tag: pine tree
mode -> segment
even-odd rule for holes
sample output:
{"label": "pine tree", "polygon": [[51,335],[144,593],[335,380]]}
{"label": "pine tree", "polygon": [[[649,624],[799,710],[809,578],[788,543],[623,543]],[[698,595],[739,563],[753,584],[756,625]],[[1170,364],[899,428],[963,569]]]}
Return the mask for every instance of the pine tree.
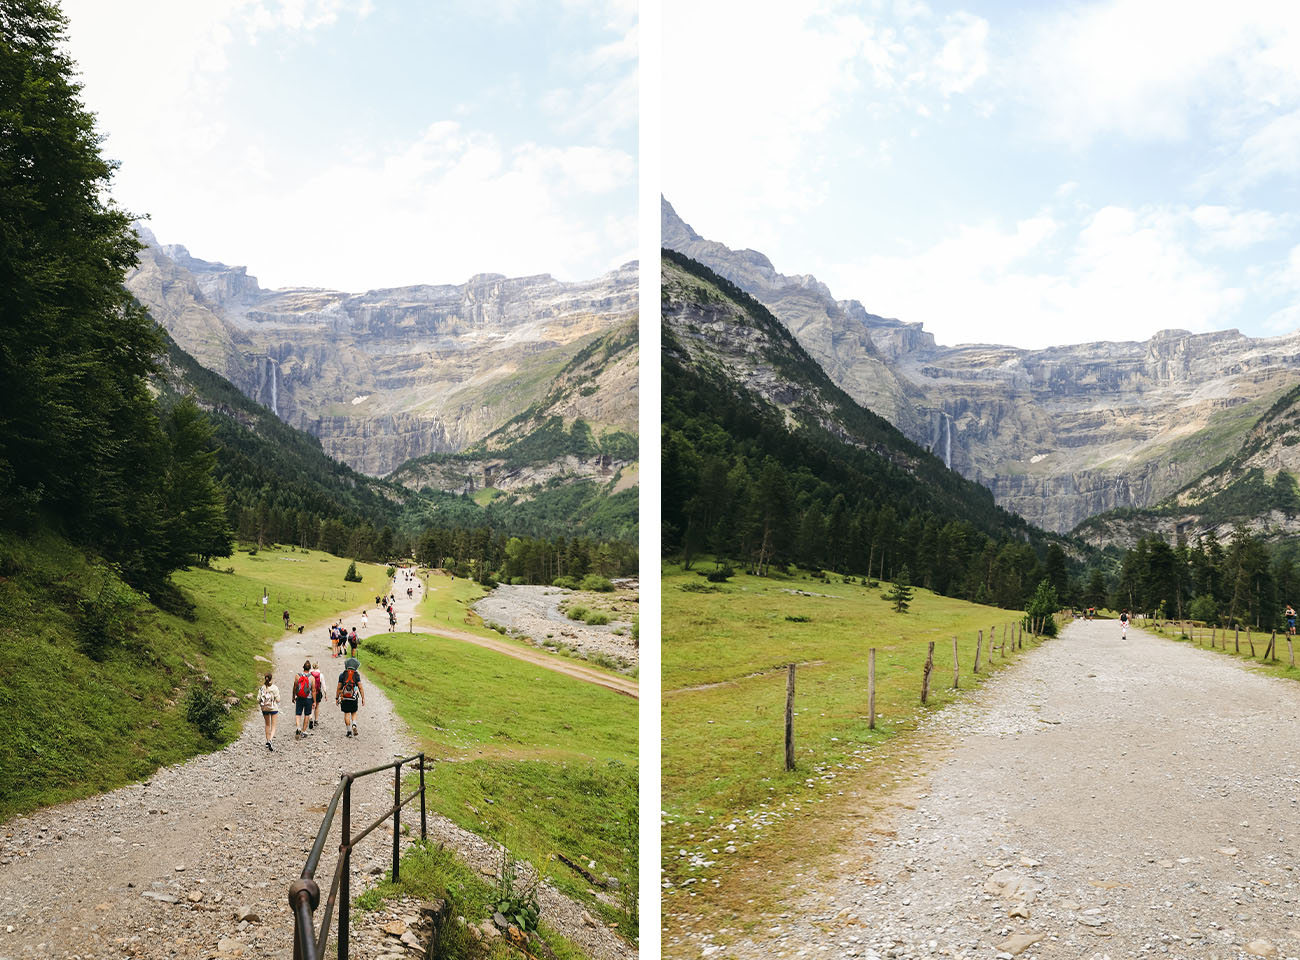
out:
{"label": "pine tree", "polygon": [[362,582],[362,578],[356,567],[356,562],[354,559],[350,564],[348,569],[345,574],[344,579],[347,582]]}
{"label": "pine tree", "polygon": [[911,575],[909,567],[905,564],[896,576],[894,581],[892,590],[882,595],[882,599],[892,603],[895,612],[906,613],[913,596],[913,590],[911,584]]}

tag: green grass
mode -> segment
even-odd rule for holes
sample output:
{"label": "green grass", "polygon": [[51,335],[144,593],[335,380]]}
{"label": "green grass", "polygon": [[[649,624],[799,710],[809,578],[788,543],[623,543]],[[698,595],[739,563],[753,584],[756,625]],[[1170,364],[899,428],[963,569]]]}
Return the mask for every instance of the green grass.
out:
{"label": "green grass", "polygon": [[[404,896],[422,899],[445,898],[450,906],[451,921],[441,934],[437,946],[437,956],[443,960],[506,960],[520,956],[499,940],[485,951],[456,919],[461,916],[472,925],[492,918],[496,887],[468,868],[450,851],[432,844],[416,844],[401,858],[401,881],[393,884],[390,871],[380,884],[355,899],[353,920],[360,920],[366,912],[378,909],[390,899]],[[543,917],[539,934],[559,960],[575,960],[584,956],[583,952],[546,923]]]}
{"label": "green grass", "polygon": [[485,487],[475,491],[472,497],[473,501],[481,507],[485,507],[503,493],[496,487]]}
{"label": "green grass", "polygon": [[[1237,632],[1230,628],[1212,628],[1199,622],[1182,621],[1142,621],[1134,624],[1138,628],[1163,638],[1185,643],[1226,656],[1253,664],[1258,668],[1292,680],[1300,680],[1300,667],[1291,667],[1286,634],[1280,630],[1277,634],[1273,658],[1266,660],[1264,656],[1269,645],[1271,630],[1252,630],[1248,633],[1244,628]],[[1292,638],[1292,645],[1300,652],[1300,638]],[[1188,632],[1184,632],[1184,624],[1188,624]],[[1255,653],[1251,655],[1252,643]]]}
{"label": "green grass", "polygon": [[514,855],[535,865],[559,888],[635,937],[635,924],[630,904],[609,905],[593,897],[585,880],[551,856],[557,852],[584,864],[595,860],[597,877],[616,876],[623,894],[635,894],[637,870],[637,707],[636,700],[464,642],[422,634],[388,634],[368,641],[365,669],[392,699],[396,709],[423,744],[426,755],[440,759],[431,780],[430,806],[466,829],[506,845]]}
{"label": "green grass", "polygon": [[[873,589],[832,576],[830,583],[809,579],[771,580],[739,575],[723,585],[706,584],[696,573],[665,566],[662,582],[663,652],[662,750],[663,832],[666,913],[674,896],[708,897],[712,879],[781,837],[837,789],[835,780],[864,765],[891,739],[914,728],[918,716],[953,700],[952,637],[958,637],[963,691],[979,683],[972,673],[977,630],[985,630],[983,677],[1015,656],[988,655],[989,628],[996,625],[998,635],[1021,614],[938,596],[918,588],[909,613],[898,614],[880,597],[888,583]],[[786,664],[797,662],[794,734],[797,770],[783,772],[783,749]],[[876,647],[877,728],[867,729],[867,650]],[[919,706],[922,668],[929,640],[936,643],[929,707]],[[734,844],[740,857],[718,852]],[[797,590],[827,596],[798,596],[786,591]]]}
{"label": "green grass", "polygon": [[461,577],[453,578],[440,571],[429,571],[425,580],[426,588],[425,595],[417,607],[416,615],[421,619],[485,637],[498,637],[497,633],[485,625],[481,617],[470,609],[472,604],[486,595],[489,591],[472,579]]}
{"label": "green grass", "polygon": [[[57,537],[46,535],[31,540],[9,537],[0,545],[0,649],[22,652],[20,667],[9,672],[12,700],[22,708],[12,711],[6,736],[0,739],[0,821],[41,806],[88,796],[150,776],[157,768],[221,746],[237,736],[250,702],[243,695],[254,690],[265,666],[253,656],[269,656],[272,641],[284,631],[279,613],[287,606],[299,621],[322,617],[362,598],[359,589],[345,590],[341,578],[348,561],[316,553],[268,551],[216,561],[236,574],[192,569],[173,578],[196,606],[192,622],[161,611],[123,587],[112,571]],[[184,716],[184,695],[207,674],[217,695],[230,688],[240,698],[216,740],[205,739]],[[83,605],[106,589],[134,599],[107,619],[107,641],[92,657]],[[263,624],[260,600],[265,585],[272,599]],[[365,576],[377,583],[381,573],[367,567]]]}

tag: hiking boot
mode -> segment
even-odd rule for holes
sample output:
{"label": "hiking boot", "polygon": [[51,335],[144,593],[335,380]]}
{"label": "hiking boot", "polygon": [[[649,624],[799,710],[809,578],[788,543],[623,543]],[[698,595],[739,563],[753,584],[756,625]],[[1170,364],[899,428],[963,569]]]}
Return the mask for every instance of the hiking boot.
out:
{"label": "hiking boot", "polygon": [[354,722],[351,726],[351,732],[353,736],[358,736],[357,726]]}
{"label": "hiking boot", "polygon": [[266,743],[266,747],[268,751],[272,750],[272,746],[269,740]]}
{"label": "hiking boot", "polygon": [[346,737],[350,738],[354,735],[353,734],[351,729],[348,729],[346,733]]}

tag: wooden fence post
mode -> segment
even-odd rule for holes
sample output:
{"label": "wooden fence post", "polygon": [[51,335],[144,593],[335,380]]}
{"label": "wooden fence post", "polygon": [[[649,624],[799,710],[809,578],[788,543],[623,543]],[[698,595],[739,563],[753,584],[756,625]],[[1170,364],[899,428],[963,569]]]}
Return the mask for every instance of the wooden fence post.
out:
{"label": "wooden fence post", "polygon": [[973,670],[973,673],[978,674],[980,667],[981,654],[982,650],[983,630],[978,630],[977,645],[975,655]]}
{"label": "wooden fence post", "polygon": [[793,708],[795,688],[795,663],[790,663],[788,669],[785,716],[785,771],[791,771],[795,770],[793,731]]}
{"label": "wooden fence post", "polygon": [[1274,652],[1275,648],[1276,634],[1276,630],[1272,630],[1269,643],[1265,653],[1265,659],[1271,661],[1276,659]]}
{"label": "wooden fence post", "polygon": [[[1007,625],[1004,624],[1002,636],[1001,649],[1002,654],[1005,658],[1006,651],[1007,631]],[[1013,646],[1013,652],[1014,650],[1014,644]]]}
{"label": "wooden fence post", "polygon": [[875,707],[875,671],[876,649],[870,647],[868,658],[868,698],[869,720],[869,729],[874,729],[876,716]]}
{"label": "wooden fence post", "polygon": [[954,689],[959,689],[959,661],[958,638],[955,636],[952,637],[954,660]]}
{"label": "wooden fence post", "polygon": [[1240,627],[1234,627],[1234,646],[1236,654],[1240,652],[1240,646],[1239,642],[1240,638]]}
{"label": "wooden fence post", "polygon": [[1216,649],[1217,626],[1212,624],[1211,643],[1211,648]]}
{"label": "wooden fence post", "polygon": [[929,687],[931,674],[933,667],[934,641],[930,641],[928,649],[927,659],[924,665],[921,692],[921,704],[926,704],[928,697]]}
{"label": "wooden fence post", "polygon": [[1251,633],[1248,626],[1246,632],[1251,658],[1255,657],[1255,650]]}

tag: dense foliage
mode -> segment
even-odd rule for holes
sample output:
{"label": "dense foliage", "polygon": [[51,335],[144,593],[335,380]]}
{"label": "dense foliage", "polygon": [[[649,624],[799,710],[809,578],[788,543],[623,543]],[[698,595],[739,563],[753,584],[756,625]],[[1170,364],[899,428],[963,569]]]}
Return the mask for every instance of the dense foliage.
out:
{"label": "dense foliage", "polygon": [[580,580],[591,574],[603,576],[636,576],[637,557],[634,545],[625,542],[559,537],[552,538],[508,537],[487,527],[470,531],[460,528],[430,528],[420,537],[415,549],[415,558],[424,565],[449,568],[458,575],[473,578],[481,582],[532,583],[550,584],[561,578]]}
{"label": "dense foliage", "polygon": [[130,585],[158,594],[166,593],[169,573],[191,562],[230,553],[230,543],[208,446],[210,427],[192,404],[180,403],[162,415],[148,387],[162,342],[153,321],[122,287],[124,273],[135,264],[139,243],[130,227],[130,216],[113,203],[108,190],[114,166],[101,156],[93,115],[82,105],[73,63],[62,48],[67,23],[55,6],[42,0],[0,1],[0,323],[0,524],[27,532],[49,525],[114,562]]}
{"label": "dense foliage", "polygon": [[808,418],[792,426],[786,413],[716,370],[705,371],[686,361],[687,353],[666,324],[663,333],[662,545],[665,555],[682,557],[689,567],[701,553],[741,564],[751,573],[765,574],[791,565],[893,579],[906,567],[915,585],[949,595],[1018,609],[1048,573],[1049,543],[1047,535],[995,505],[989,491],[959,476],[839,390],[764,306],[710,270],[672,251],[664,251],[666,271],[677,267],[706,282],[712,295],[729,298],[774,346],[764,358],[785,381],[813,386],[818,396],[827,397],[847,438]]}
{"label": "dense foliage", "polygon": [[1173,545],[1156,536],[1142,539],[1124,555],[1110,599],[1112,606],[1159,617],[1200,620],[1214,625],[1249,626],[1266,630],[1282,626],[1282,612],[1288,602],[1295,605],[1300,584],[1294,545],[1270,549],[1262,540],[1239,528],[1225,545],[1210,533],[1191,544],[1181,541]]}

